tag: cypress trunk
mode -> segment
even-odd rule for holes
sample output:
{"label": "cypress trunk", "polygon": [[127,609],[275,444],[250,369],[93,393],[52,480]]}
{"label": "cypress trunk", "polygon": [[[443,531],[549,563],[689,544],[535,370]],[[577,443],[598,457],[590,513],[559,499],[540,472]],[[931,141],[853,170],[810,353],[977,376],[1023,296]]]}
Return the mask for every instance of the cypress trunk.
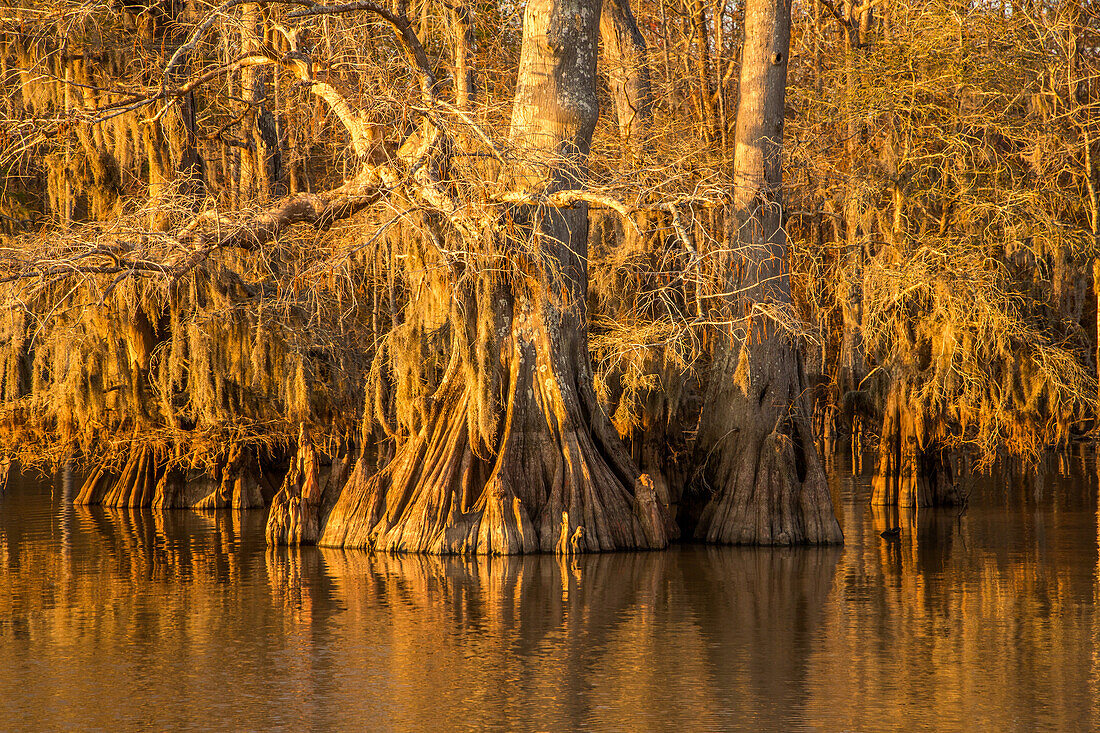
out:
{"label": "cypress trunk", "polygon": [[[503,554],[544,551],[562,553],[666,546],[672,528],[666,508],[657,502],[652,481],[638,472],[595,397],[587,347],[586,310],[588,216],[585,204],[560,207],[522,204],[512,210],[513,234],[475,243],[480,252],[498,251],[509,264],[506,273],[478,272],[476,287],[455,293],[464,313],[453,330],[479,346],[473,356],[457,345],[431,398],[421,427],[400,440],[394,459],[381,471],[371,476],[368,461],[360,459],[324,525],[319,544],[413,552]],[[523,43],[510,137],[521,163],[507,174],[513,189],[537,196],[582,186],[590,142],[598,111],[595,90],[596,45],[600,12],[599,0],[530,0],[525,11]]]}
{"label": "cypress trunk", "polygon": [[780,190],[783,116],[790,31],[790,0],[750,0],[745,9],[745,31],[736,140],[733,201],[734,213],[727,250],[718,255],[726,278],[724,306],[732,325],[719,335],[696,440],[697,473],[687,501],[687,523],[694,521],[696,538],[717,543],[780,545],[841,542],[842,537],[811,431],[808,390],[797,345],[790,334],[771,317],[792,304]]}
{"label": "cypress trunk", "polygon": [[600,30],[608,82],[615,108],[619,131],[625,157],[637,162],[643,158],[652,119],[652,98],[645,40],[638,27],[628,0],[603,0]]}

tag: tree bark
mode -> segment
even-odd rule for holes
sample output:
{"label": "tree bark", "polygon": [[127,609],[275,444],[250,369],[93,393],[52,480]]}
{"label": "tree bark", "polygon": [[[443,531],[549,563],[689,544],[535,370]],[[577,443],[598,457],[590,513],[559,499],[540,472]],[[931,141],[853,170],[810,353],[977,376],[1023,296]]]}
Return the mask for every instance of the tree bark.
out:
{"label": "tree bark", "polygon": [[[498,248],[513,268],[504,275],[478,271],[476,288],[453,293],[466,315],[453,327],[466,342],[456,343],[420,428],[400,440],[394,460],[374,476],[362,457],[325,522],[319,541],[323,545],[448,554],[509,554],[540,551],[562,553],[666,546],[673,529],[665,507],[657,503],[652,482],[637,470],[595,398],[587,348],[585,304],[588,220],[584,203],[565,207],[522,205],[513,210],[514,236],[475,243],[482,253]],[[583,186],[590,143],[598,112],[595,87],[599,0],[530,0],[525,10],[523,43],[510,135],[519,168],[505,172],[513,188],[538,196]]]}
{"label": "tree bark", "polygon": [[709,30],[710,24],[706,15],[706,6],[703,0],[692,0],[690,11],[692,27],[696,42],[695,68],[698,84],[698,112],[704,140],[709,143],[713,140],[714,120],[710,74],[710,35]]}
{"label": "tree bark", "polygon": [[726,278],[725,312],[745,325],[726,329],[718,340],[695,448],[698,468],[686,509],[688,523],[698,517],[693,531],[698,539],[721,543],[777,545],[841,542],[842,538],[812,434],[807,386],[797,346],[788,332],[773,322],[767,312],[790,307],[791,295],[780,189],[782,140],[787,62],[790,34],[790,0],[750,0],[745,9],[745,37],[740,85],[740,102],[735,141],[734,214],[727,251],[719,255]]}
{"label": "tree bark", "polygon": [[253,451],[234,445],[212,476],[188,477],[183,470],[167,468],[167,462],[148,445],[135,441],[120,472],[116,474],[100,465],[89,475],[72,501],[76,505],[99,505],[112,508],[131,507],[150,507],[158,510],[180,508],[207,509],[251,509],[265,506],[263,480]]}
{"label": "tree bark", "polygon": [[461,2],[449,7],[449,12],[454,39],[454,62],[453,69],[455,106],[461,110],[469,109],[476,96],[475,56],[476,42],[472,19],[472,12],[469,6]]}
{"label": "tree bark", "polygon": [[307,427],[300,425],[297,453],[279,491],[273,498],[266,530],[269,545],[283,545],[316,544],[320,534],[321,506],[324,488],[320,479],[317,453]]}
{"label": "tree bark", "polygon": [[605,61],[605,67],[625,156],[635,162],[642,159],[652,118],[652,97],[646,45],[630,7],[629,0],[603,0],[600,32]]}
{"label": "tree bark", "polygon": [[102,468],[96,469],[85,481],[73,503],[77,505],[101,505],[111,507],[147,507],[153,504],[158,485],[164,473],[163,467],[158,463],[152,449],[147,446],[136,446],[131,449],[128,459],[118,476]]}

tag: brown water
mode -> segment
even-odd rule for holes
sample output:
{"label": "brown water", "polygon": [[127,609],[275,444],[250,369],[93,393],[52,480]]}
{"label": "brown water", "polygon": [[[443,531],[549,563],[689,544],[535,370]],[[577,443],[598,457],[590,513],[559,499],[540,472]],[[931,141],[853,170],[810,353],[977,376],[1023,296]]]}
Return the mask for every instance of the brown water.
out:
{"label": "brown water", "polygon": [[1075,459],[1040,477],[975,481],[970,509],[903,515],[901,541],[885,542],[878,533],[898,520],[869,510],[867,479],[838,475],[832,481],[848,543],[843,548],[779,550],[682,546],[666,552],[590,556],[571,561],[548,557],[462,561],[312,549],[268,551],[263,544],[263,512],[213,515],[64,507],[49,485],[14,480],[0,502],[0,730],[619,730],[623,731],[843,729],[1100,730],[1100,636],[1096,470]]}

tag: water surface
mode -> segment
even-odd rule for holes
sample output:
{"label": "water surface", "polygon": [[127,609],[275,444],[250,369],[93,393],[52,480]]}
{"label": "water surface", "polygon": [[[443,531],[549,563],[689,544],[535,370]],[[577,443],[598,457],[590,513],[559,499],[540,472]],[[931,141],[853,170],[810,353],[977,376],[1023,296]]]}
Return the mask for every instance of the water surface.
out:
{"label": "water surface", "polygon": [[[217,514],[67,507],[51,483],[15,478],[0,501],[0,724],[3,730],[667,730],[969,730],[1100,729],[1100,641],[1097,490],[1092,461],[1061,458],[1037,472],[974,481],[968,510],[871,511],[867,479],[839,472],[831,480],[847,542],[843,548],[757,549],[680,546],[664,552],[611,554],[570,560],[553,557],[458,559],[380,556],[315,548],[267,550],[263,542],[263,511]],[[900,525],[900,541],[883,541],[878,532]]]}

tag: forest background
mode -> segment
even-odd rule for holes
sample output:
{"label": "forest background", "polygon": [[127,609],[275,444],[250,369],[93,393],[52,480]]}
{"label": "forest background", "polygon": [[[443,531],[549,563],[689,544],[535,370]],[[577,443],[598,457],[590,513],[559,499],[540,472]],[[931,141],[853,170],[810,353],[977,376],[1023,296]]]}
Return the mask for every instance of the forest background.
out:
{"label": "forest background", "polygon": [[[0,11],[0,288],[0,418],[8,460],[54,470],[67,465],[88,476],[74,500],[123,506],[271,507],[269,540],[440,552],[574,551],[662,546],[679,533],[711,541],[777,544],[839,541],[819,459],[850,449],[856,466],[877,443],[873,502],[911,507],[964,502],[959,476],[1002,458],[1025,461],[1091,435],[1097,416],[1097,236],[1100,229],[1096,14],[1090,2],[773,2],[770,17],[790,16],[789,52],[754,48],[762,2],[532,0],[527,5],[430,1],[375,4],[140,2],[81,2],[19,2]],[[762,155],[781,155],[783,185],[755,198],[764,240],[746,240],[737,166],[752,64],[781,68],[787,84]]]}

